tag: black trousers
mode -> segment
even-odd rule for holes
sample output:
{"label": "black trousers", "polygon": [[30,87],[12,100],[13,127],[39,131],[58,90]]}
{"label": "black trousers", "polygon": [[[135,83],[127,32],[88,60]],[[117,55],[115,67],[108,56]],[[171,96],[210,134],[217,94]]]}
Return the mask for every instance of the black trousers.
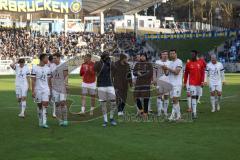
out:
{"label": "black trousers", "polygon": [[119,101],[118,108],[118,112],[122,112],[123,111],[125,107],[125,103],[121,101],[120,103]]}
{"label": "black trousers", "polygon": [[143,106],[142,103],[140,98],[137,98],[136,101],[138,109],[141,110],[143,109],[143,107],[144,105],[144,112],[144,113],[148,113],[148,108],[149,98],[144,98],[143,100]]}

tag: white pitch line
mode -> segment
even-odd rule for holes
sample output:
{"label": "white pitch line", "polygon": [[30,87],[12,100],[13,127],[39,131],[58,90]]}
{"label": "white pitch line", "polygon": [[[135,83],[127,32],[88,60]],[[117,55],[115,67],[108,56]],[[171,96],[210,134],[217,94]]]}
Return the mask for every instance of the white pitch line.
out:
{"label": "white pitch line", "polygon": [[224,99],[228,99],[238,97],[238,95],[231,95],[233,96],[228,96],[221,98]]}

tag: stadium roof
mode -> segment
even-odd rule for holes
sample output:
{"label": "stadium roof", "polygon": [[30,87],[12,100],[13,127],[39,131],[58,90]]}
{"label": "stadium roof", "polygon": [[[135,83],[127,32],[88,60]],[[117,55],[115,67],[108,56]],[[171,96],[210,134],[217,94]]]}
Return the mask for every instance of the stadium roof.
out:
{"label": "stadium roof", "polygon": [[120,11],[124,14],[133,14],[149,7],[157,3],[167,1],[165,0],[100,0],[102,1],[96,0],[84,0],[83,3],[84,9],[85,9],[91,13],[89,14],[96,14],[107,9],[115,9]]}
{"label": "stadium roof", "polygon": [[[169,0],[99,0],[84,0],[83,3],[84,9],[85,9],[91,13],[89,14],[96,14],[107,9],[115,9],[120,11],[124,14],[133,14],[149,7],[154,5],[155,4],[161,2],[165,2]],[[235,5],[240,5],[240,0],[223,0],[223,1],[232,3]]]}
{"label": "stadium roof", "polygon": [[234,4],[235,5],[239,5],[240,7],[240,1],[238,0],[224,0],[225,2],[229,2]]}

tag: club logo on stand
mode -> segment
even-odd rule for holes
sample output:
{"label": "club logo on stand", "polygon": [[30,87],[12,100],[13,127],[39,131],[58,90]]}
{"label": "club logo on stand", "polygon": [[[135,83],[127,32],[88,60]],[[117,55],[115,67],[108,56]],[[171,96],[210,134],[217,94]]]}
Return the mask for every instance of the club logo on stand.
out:
{"label": "club logo on stand", "polygon": [[73,13],[79,13],[80,12],[82,8],[82,3],[78,0],[76,0],[72,2],[70,8]]}

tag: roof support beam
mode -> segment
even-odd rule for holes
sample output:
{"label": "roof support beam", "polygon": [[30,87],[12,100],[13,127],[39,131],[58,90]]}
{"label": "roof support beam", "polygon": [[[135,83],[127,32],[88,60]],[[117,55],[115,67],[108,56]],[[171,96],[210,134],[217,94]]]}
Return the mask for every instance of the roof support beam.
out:
{"label": "roof support beam", "polygon": [[122,0],[115,0],[111,2],[106,5],[100,7],[96,9],[94,9],[96,10],[90,13],[91,14],[97,14],[102,12],[109,8],[110,8],[122,2],[120,1]]}
{"label": "roof support beam", "polygon": [[162,2],[162,0],[153,0],[150,2],[146,2],[148,3],[143,4],[140,6],[134,7],[136,8],[131,8],[127,11],[122,14],[130,15],[134,14],[145,9],[150,7],[157,3]]}

